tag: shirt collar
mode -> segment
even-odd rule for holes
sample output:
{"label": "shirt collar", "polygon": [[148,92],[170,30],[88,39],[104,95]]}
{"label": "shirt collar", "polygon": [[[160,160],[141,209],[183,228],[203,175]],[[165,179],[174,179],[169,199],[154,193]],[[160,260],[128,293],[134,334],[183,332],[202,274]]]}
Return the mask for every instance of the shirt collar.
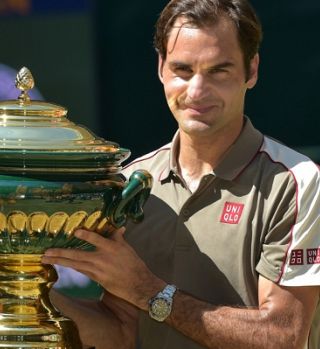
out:
{"label": "shirt collar", "polygon": [[[246,116],[245,118],[244,126],[239,136],[226,153],[221,161],[214,171],[213,174],[225,180],[232,180],[239,175],[252,160],[259,150],[263,141],[263,137],[262,133],[255,129],[250,120]],[[177,158],[180,145],[180,138],[179,131],[177,131],[174,136],[171,144],[169,156],[169,160],[161,173],[159,178],[161,181],[169,178],[170,175],[178,172]]]}
{"label": "shirt collar", "polygon": [[179,129],[175,134],[172,140],[170,147],[169,160],[161,173],[159,178],[161,182],[162,181],[168,179],[168,178],[171,174],[178,173],[178,165],[177,163],[178,153],[180,145],[180,140]]}
{"label": "shirt collar", "polygon": [[262,144],[264,138],[261,132],[254,128],[250,120],[246,116],[244,126],[239,136],[233,144],[226,153],[223,158],[214,171],[215,175],[226,180],[232,180],[240,174],[248,165],[253,159],[259,150]]}

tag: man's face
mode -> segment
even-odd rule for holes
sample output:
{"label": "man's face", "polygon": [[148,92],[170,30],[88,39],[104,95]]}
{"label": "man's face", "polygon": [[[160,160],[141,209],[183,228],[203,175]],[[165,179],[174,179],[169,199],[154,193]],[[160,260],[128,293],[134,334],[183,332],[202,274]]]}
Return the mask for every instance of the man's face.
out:
{"label": "man's face", "polygon": [[167,55],[165,60],[159,59],[159,76],[164,86],[165,95],[170,109],[178,123],[182,133],[201,137],[214,134],[229,127],[237,127],[242,124],[245,94],[247,89],[254,86],[257,79],[258,55],[252,60],[249,80],[246,81],[246,74],[244,64],[243,55],[239,45],[235,25],[228,19],[223,17],[215,26],[203,29],[190,26],[184,18],[178,18],[169,36],[167,48]]}

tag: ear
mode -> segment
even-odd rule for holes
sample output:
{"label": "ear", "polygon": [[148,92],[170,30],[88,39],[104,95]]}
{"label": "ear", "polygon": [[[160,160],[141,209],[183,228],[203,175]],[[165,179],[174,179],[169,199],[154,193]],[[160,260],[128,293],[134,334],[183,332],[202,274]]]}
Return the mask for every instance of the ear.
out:
{"label": "ear", "polygon": [[248,89],[252,89],[256,84],[258,79],[258,71],[260,58],[258,52],[253,58],[250,63],[250,76],[247,82],[247,85]]}
{"label": "ear", "polygon": [[163,83],[163,67],[164,61],[160,54],[158,56],[158,76],[161,82]]}

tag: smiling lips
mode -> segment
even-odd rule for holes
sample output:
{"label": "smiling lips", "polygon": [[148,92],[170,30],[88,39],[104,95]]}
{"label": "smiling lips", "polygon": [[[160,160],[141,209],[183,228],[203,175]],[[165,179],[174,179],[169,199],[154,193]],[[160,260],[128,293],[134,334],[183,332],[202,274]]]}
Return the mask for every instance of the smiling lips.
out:
{"label": "smiling lips", "polygon": [[199,105],[185,105],[184,108],[187,111],[189,111],[196,114],[204,114],[208,112],[214,108],[216,106],[214,105],[205,106]]}

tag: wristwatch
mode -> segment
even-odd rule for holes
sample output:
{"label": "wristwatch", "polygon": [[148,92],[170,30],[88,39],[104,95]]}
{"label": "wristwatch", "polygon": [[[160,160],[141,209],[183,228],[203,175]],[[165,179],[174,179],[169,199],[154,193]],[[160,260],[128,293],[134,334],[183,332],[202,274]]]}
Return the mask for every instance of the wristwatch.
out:
{"label": "wristwatch", "polygon": [[153,319],[157,321],[162,322],[170,315],[172,308],[173,301],[173,297],[177,289],[178,288],[174,285],[167,285],[165,288],[154,297],[149,300],[149,316]]}

